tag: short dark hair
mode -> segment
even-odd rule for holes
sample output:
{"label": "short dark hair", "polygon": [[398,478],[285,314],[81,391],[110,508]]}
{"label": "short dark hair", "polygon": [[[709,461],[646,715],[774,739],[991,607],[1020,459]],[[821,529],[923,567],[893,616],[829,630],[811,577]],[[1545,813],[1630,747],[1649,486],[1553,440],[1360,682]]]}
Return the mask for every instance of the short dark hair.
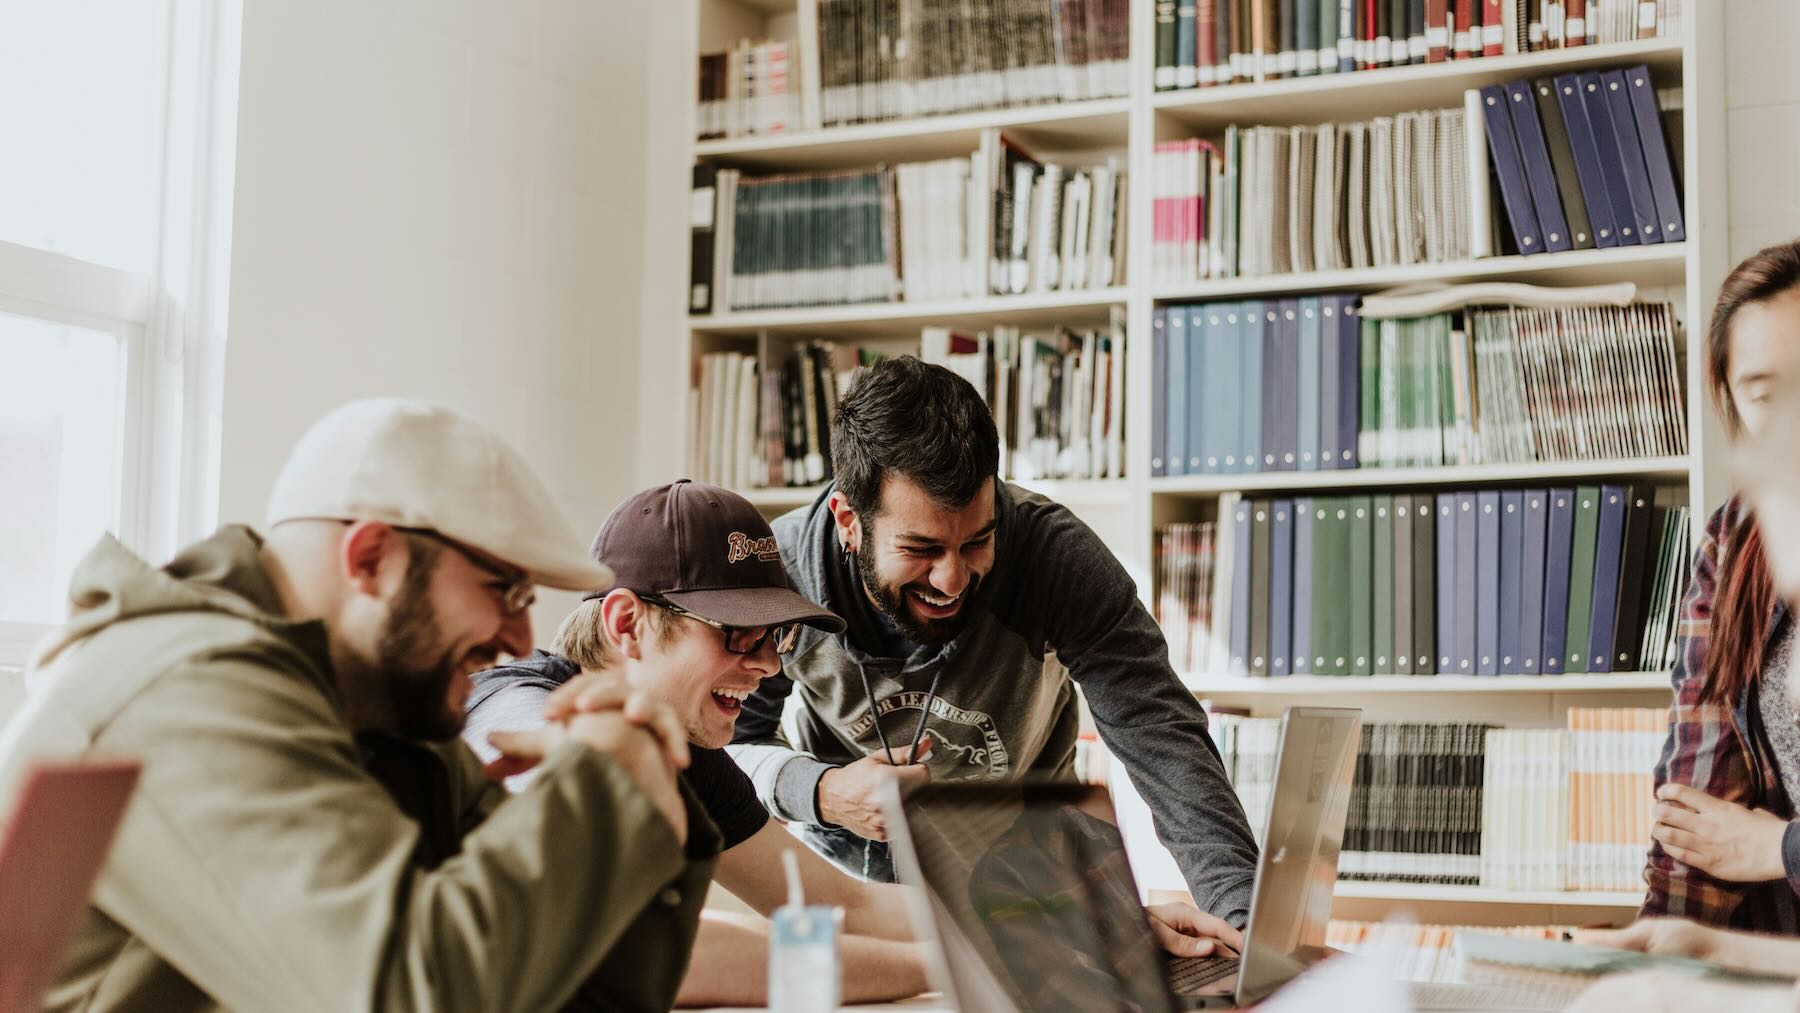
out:
{"label": "short dark hair", "polygon": [[870,517],[878,512],[883,481],[891,470],[915,482],[937,503],[952,510],[967,505],[999,470],[999,438],[990,410],[972,384],[943,366],[927,364],[910,355],[886,359],[860,370],[831,424],[830,443],[837,486],[855,512]]}

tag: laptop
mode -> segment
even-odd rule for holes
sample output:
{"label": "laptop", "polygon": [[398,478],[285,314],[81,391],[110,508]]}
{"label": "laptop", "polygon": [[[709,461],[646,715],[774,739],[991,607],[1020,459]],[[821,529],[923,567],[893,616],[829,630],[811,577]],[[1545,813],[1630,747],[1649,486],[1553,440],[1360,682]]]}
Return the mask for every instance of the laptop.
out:
{"label": "laptop", "polygon": [[80,918],[139,776],[140,766],[136,761],[76,761],[38,764],[28,770],[0,829],[0,1010],[36,1011]]}
{"label": "laptop", "polygon": [[1290,708],[1283,718],[1267,841],[1260,857],[1242,958],[1167,958],[1149,926],[1104,787],[1020,783],[928,784],[903,800],[896,789],[887,801],[890,841],[901,880],[923,886],[920,915],[941,940],[939,978],[965,1010],[1135,1009],[1148,1011],[1251,1004],[1271,993],[1327,954],[1324,944],[1359,740],[1360,712],[1354,709]]}

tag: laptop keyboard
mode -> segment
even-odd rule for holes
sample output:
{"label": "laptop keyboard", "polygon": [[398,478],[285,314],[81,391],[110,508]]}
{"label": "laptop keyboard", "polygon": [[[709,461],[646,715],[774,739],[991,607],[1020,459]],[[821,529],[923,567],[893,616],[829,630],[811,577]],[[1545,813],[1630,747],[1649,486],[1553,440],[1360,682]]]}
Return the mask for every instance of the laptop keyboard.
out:
{"label": "laptop keyboard", "polygon": [[1237,972],[1239,961],[1235,958],[1211,956],[1207,957],[1191,957],[1170,959],[1167,966],[1167,981],[1172,993],[1179,996],[1195,994],[1199,989]]}

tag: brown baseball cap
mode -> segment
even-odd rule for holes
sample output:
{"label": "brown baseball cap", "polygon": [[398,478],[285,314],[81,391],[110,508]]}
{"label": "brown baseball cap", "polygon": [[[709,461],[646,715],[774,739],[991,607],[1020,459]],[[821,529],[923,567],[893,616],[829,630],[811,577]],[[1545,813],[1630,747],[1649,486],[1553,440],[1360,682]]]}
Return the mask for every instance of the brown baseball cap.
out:
{"label": "brown baseball cap", "polygon": [[595,537],[589,555],[614,573],[614,587],[663,598],[684,609],[727,626],[754,627],[801,623],[835,634],[846,628],[842,618],[790,589],[771,526],[752,504],[737,494],[717,486],[682,480],[632,495],[612,512]]}

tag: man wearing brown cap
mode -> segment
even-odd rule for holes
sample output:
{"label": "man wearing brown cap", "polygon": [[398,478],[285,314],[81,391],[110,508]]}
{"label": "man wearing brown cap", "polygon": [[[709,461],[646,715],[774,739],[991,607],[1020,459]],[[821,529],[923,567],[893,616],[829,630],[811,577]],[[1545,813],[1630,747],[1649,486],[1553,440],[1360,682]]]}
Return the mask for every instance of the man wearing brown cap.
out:
{"label": "man wearing brown cap", "polygon": [[475,422],[427,404],[387,400],[350,403],[306,433],[278,478],[264,533],[229,525],[158,569],[104,537],[75,573],[68,624],[43,647],[28,676],[32,697],[0,736],[0,812],[27,765],[50,756],[119,755],[141,757],[144,773],[47,1004],[52,1010],[554,1010],[573,1001],[592,1008],[665,1009],[676,993],[719,839],[676,773],[688,750],[675,717],[656,700],[589,679],[586,704],[616,703],[500,742],[505,770],[538,767],[531,787],[509,798],[457,738],[470,674],[529,648],[532,587],[604,588],[611,574],[588,559],[541,484],[509,447]]}
{"label": "man wearing brown cap", "polygon": [[[723,887],[765,915],[785,900],[780,852],[795,850],[809,901],[842,906],[846,913],[841,952],[845,1001],[873,1001],[916,994],[927,984],[898,887],[857,882],[805,848],[768,817],[750,781],[725,753],[743,700],[780,667],[779,653],[790,649],[801,625],[830,633],[843,630],[843,620],[790,589],[771,530],[754,506],[726,489],[684,481],[641,492],[615,509],[594,539],[592,556],[616,576],[611,592],[590,594],[559,628],[555,653],[540,651],[528,659],[475,676],[464,736],[479,753],[499,759],[489,737],[542,724],[548,697],[581,672],[616,673],[675,712],[691,746],[692,763],[681,775],[721,831],[724,849],[714,875]],[[767,923],[713,914],[704,919],[678,1002],[683,1005],[761,1005],[766,998]],[[508,779],[514,789],[525,790],[531,773]]]}

